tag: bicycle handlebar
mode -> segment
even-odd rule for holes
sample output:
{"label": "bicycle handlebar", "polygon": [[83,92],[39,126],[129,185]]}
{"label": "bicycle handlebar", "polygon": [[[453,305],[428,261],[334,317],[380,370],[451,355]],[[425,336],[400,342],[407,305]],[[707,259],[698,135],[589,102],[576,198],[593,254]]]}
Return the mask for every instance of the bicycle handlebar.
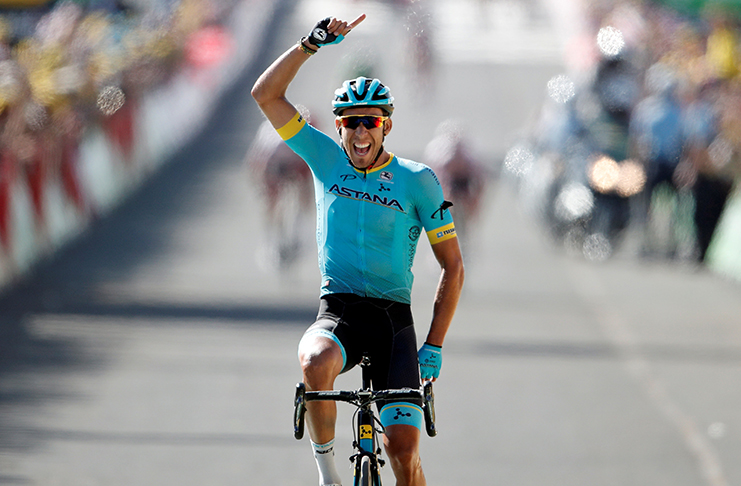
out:
{"label": "bicycle handlebar", "polygon": [[373,403],[380,400],[401,399],[425,399],[421,390],[407,388],[407,389],[373,391],[369,390],[345,391],[334,390],[328,391],[306,391],[304,394],[306,401],[324,400],[325,401],[342,401],[350,403]]}
{"label": "bicycle handlebar", "polygon": [[321,391],[307,391],[303,383],[297,384],[294,402],[294,435],[296,439],[302,439],[304,432],[304,416],[307,401],[343,401],[359,407],[365,407],[375,402],[382,400],[415,399],[421,399],[426,431],[431,438],[437,434],[437,429],[435,424],[434,395],[432,389],[432,382],[426,382],[421,389],[414,389],[408,388],[392,390],[374,390],[362,389],[354,391],[333,390]]}

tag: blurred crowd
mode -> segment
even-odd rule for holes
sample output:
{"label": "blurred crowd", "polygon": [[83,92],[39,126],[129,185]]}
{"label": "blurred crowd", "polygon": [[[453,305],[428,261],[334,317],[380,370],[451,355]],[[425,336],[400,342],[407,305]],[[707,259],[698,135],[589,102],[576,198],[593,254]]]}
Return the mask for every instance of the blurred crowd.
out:
{"label": "blurred crowd", "polygon": [[37,2],[21,0],[0,10],[0,256],[10,250],[14,196],[20,186],[26,188],[32,202],[37,233],[45,232],[45,188],[58,183],[63,189],[64,197],[82,213],[94,212],[81,185],[78,163],[80,143],[90,130],[101,130],[124,164],[131,163],[136,131],[134,126],[138,99],[165,83],[175,74],[190,69],[196,70],[217,61],[222,49],[219,41],[224,32],[218,26],[237,1],[182,0],[146,2],[135,0],[92,0]]}
{"label": "blurred crowd", "polygon": [[728,198],[741,174],[741,60],[738,56],[741,8],[718,7],[719,2],[708,2],[693,12],[681,11],[667,4],[644,0],[613,0],[583,3],[587,6],[587,33],[574,39],[569,48],[570,73],[553,78],[548,85],[549,100],[527,144],[512,150],[505,161],[505,168],[519,176],[523,193],[532,208],[537,209],[555,239],[588,258],[598,260],[610,257],[620,247],[638,255],[703,262]]}

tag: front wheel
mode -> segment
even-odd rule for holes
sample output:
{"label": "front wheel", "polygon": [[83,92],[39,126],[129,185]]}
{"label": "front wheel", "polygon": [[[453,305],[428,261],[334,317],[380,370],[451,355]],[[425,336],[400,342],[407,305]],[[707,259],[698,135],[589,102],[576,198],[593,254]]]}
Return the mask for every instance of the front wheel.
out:
{"label": "front wheel", "polygon": [[358,485],[361,486],[373,486],[373,480],[371,470],[371,459],[367,456],[363,456],[361,460],[360,473]]}

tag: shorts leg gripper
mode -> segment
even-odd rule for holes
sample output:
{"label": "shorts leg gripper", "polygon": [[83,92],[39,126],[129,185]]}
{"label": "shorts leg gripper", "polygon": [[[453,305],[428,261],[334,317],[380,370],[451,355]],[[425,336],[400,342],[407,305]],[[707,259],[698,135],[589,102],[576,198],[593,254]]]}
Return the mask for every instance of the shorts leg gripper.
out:
{"label": "shorts leg gripper", "polygon": [[424,418],[421,407],[415,404],[407,402],[395,402],[385,405],[380,412],[380,418],[381,422],[384,427],[391,425],[401,424],[414,426],[421,430]]}
{"label": "shorts leg gripper", "polygon": [[344,369],[347,361],[345,348],[335,334],[325,329],[309,329],[302,338],[302,340],[308,337],[317,335],[325,337],[330,339],[334,341],[339,347],[341,352],[342,358],[342,369]]}

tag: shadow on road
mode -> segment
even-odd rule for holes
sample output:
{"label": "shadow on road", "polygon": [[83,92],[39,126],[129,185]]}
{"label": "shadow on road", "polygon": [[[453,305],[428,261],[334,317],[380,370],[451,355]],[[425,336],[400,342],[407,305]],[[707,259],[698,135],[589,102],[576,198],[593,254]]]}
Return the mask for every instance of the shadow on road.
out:
{"label": "shadow on road", "polygon": [[[257,120],[256,107],[250,96],[245,95],[270,58],[271,46],[265,42],[257,56],[230,89],[225,92],[204,130],[176,154],[120,206],[104,217],[94,221],[85,234],[45,261],[38,264],[29,275],[0,293],[0,451],[27,449],[49,438],[49,433],[19,430],[13,415],[6,412],[67,398],[65,390],[53,384],[55,376],[78,370],[100,369],[105,366],[106,357],[78,340],[62,336],[37,334],[31,330],[34,317],[43,314],[136,318],[215,319],[246,323],[255,319],[304,324],[315,317],[316,309],[289,309],[266,306],[192,306],[175,304],[103,303],[96,291],[100,283],[122,279],[142,266],[168,252],[168,233],[174,224],[198,211],[203,198],[209,196],[198,189],[209,174],[236,160],[241,160],[257,127],[245,126]],[[274,28],[283,22],[294,6],[289,0],[282,0],[273,19]],[[177,440],[243,441],[252,439],[239,437],[187,438]],[[0,475],[0,484],[25,484],[24,479]],[[122,440],[161,440],[155,437],[132,438]]]}

